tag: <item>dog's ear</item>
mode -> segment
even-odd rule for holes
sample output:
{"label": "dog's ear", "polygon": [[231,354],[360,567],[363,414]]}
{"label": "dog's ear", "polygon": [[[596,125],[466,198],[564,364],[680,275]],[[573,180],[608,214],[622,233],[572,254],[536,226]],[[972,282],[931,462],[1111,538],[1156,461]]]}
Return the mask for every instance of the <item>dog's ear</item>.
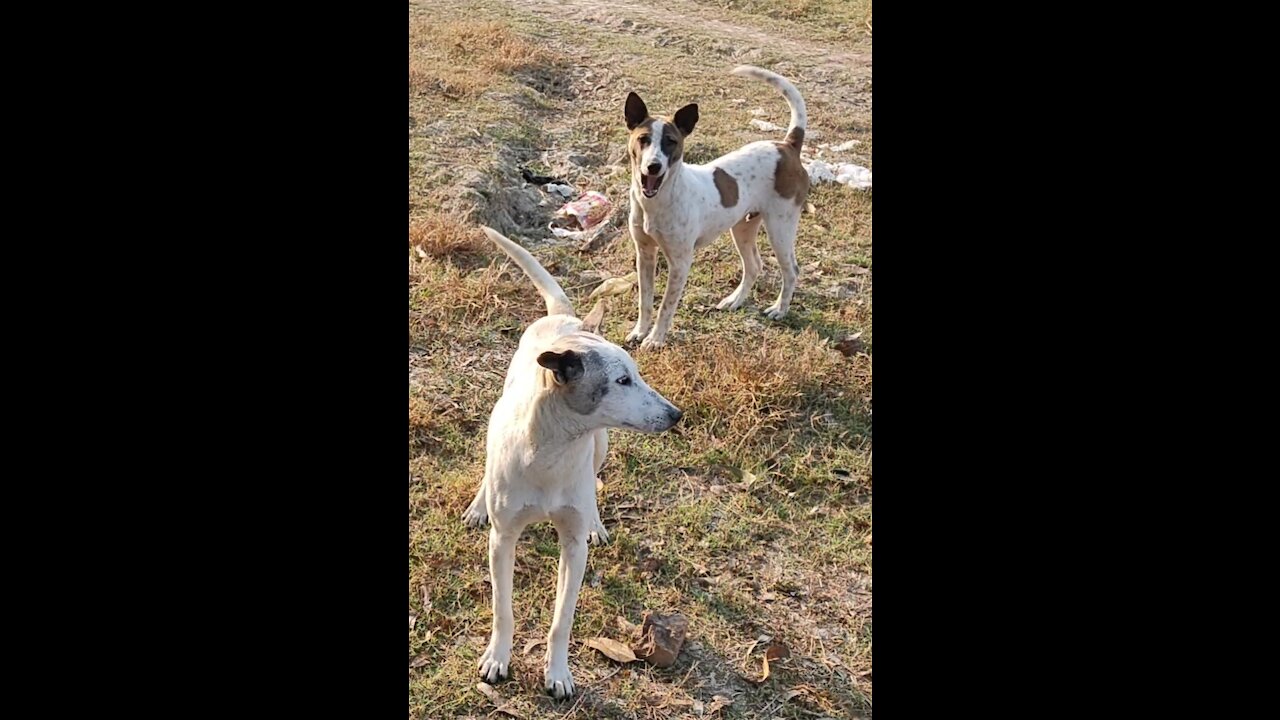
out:
{"label": "dog's ear", "polygon": [[556,382],[560,384],[570,383],[582,377],[584,370],[582,359],[580,355],[572,350],[566,350],[562,352],[547,351],[540,354],[537,359],[539,365],[553,372]]}
{"label": "dog's ear", "polygon": [[649,117],[649,112],[646,105],[639,95],[634,92],[630,92],[626,100],[625,107],[625,117],[628,130],[631,130],[640,125],[645,119]]}
{"label": "dog's ear", "polygon": [[696,124],[699,118],[698,109],[698,105],[695,103],[684,106],[676,112],[673,119],[675,124],[685,136],[690,135],[693,131]]}
{"label": "dog's ear", "polygon": [[589,314],[583,321],[582,330],[599,335],[604,316],[605,306],[605,299],[601,298]]}

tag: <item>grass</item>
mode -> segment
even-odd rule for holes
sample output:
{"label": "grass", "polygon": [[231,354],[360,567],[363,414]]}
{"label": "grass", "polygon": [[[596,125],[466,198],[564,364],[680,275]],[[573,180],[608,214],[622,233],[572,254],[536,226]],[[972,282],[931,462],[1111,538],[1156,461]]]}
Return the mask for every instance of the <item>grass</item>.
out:
{"label": "grass", "polygon": [[[734,314],[709,309],[738,283],[739,259],[727,237],[700,252],[666,348],[635,355],[646,380],[686,412],[679,429],[656,437],[613,431],[599,507],[613,542],[591,550],[574,628],[570,662],[581,694],[571,703],[555,703],[541,694],[541,645],[522,653],[527,642],[544,639],[551,619],[558,552],[554,530],[546,523],[527,530],[517,552],[515,678],[496,687],[507,707],[525,718],[756,718],[871,717],[871,532],[872,196],[829,185],[814,189],[796,241],[802,275],[789,318],[775,324],[757,313],[774,299],[780,278],[763,233],[765,268],[751,303]],[[809,105],[813,145],[859,139],[851,161],[871,166],[869,70],[826,62],[829,53],[870,54],[870,38],[829,27],[870,13],[870,4],[748,0],[669,3],[663,24],[625,5],[446,0],[410,5],[409,464],[409,697],[411,718],[487,717],[494,708],[476,689],[475,665],[488,637],[490,615],[486,533],[465,530],[458,520],[483,474],[485,427],[522,329],[545,311],[532,285],[475,228],[480,221],[498,227],[527,245],[585,312],[585,297],[601,279],[633,271],[634,253],[625,233],[626,175],[621,104],[628,89],[639,91],[656,113],[698,101],[702,118],[685,151],[691,162],[702,162],[763,136],[748,123],[755,116],[785,125],[786,103],[768,91],[726,75],[740,61],[771,67],[795,79]],[[593,252],[546,240],[551,205],[540,206],[518,181],[520,164],[567,178],[581,189],[601,190],[618,205],[605,243]],[[595,635],[626,641],[617,617],[638,625],[645,610],[686,614],[691,637],[675,667],[619,666],[582,644]],[[635,297],[617,298],[606,315],[603,334],[618,343],[635,320]],[[766,636],[787,644],[792,654],[758,685]],[[864,351],[847,357],[834,344],[858,331]],[[777,40],[725,35],[774,29]],[[796,53],[801,41],[815,44],[812,54]]]}

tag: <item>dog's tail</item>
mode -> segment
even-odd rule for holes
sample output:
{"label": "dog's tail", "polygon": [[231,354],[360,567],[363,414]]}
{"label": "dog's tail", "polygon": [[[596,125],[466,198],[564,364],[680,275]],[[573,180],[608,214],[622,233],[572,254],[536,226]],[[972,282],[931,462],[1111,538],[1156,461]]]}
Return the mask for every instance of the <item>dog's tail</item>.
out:
{"label": "dog's tail", "polygon": [[481,226],[487,237],[509,255],[533,282],[546,303],[548,315],[564,315],[575,316],[573,306],[561,287],[527,250],[489,227]]}
{"label": "dog's tail", "polygon": [[783,94],[790,108],[790,124],[784,141],[798,151],[802,146],[807,124],[807,116],[805,102],[796,87],[785,78],[773,72],[756,67],[743,65],[735,68],[732,73],[736,75],[754,78],[768,83]]}

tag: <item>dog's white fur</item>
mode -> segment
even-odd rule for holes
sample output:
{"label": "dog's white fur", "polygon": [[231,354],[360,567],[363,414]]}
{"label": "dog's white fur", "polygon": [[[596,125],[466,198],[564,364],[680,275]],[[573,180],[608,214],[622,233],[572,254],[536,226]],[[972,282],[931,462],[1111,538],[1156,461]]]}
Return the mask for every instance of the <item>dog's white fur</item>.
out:
{"label": "dog's white fur", "polygon": [[[779,162],[779,142],[757,141],[704,165],[686,164],[682,158],[672,161],[660,140],[690,107],[692,123],[697,121],[697,105],[689,105],[675,115],[676,122],[652,120],[651,140],[633,167],[630,197],[630,230],[636,249],[640,292],[638,321],[625,341],[642,340],[641,348],[663,346],[689,275],[695,252],[729,229],[742,259],[743,277],[737,289],[718,304],[718,309],[736,310],[748,299],[762,266],[755,240],[762,220],[784,281],[776,302],[764,311],[771,319],[780,319],[788,313],[798,274],[794,245],[808,184],[805,176],[799,199],[782,197],[775,189],[775,172]],[[786,79],[774,73],[750,66],[739,66],[732,73],[765,81],[784,94],[791,111],[788,141],[797,135],[801,143],[807,122],[805,103],[797,89]],[[660,248],[668,260],[668,281],[656,325],[652,319],[656,251]],[[717,168],[728,174],[737,184],[737,202],[725,208],[714,178]],[[646,188],[645,174],[658,178],[658,188]],[[635,95],[638,106],[648,114],[643,102]],[[642,173],[649,168],[657,169],[656,173]],[[798,159],[799,142],[795,146]]]}
{"label": "dog's white fur", "polygon": [[604,542],[609,538],[598,516],[595,478],[605,459],[608,428],[623,428],[652,433],[667,430],[680,420],[681,412],[640,378],[635,363],[626,351],[594,333],[603,317],[602,303],[584,320],[576,318],[571,304],[556,280],[523,248],[486,226],[483,232],[515,261],[534,283],[546,302],[548,315],[531,324],[523,334],[489,422],[485,474],[477,494],[462,519],[469,526],[478,527],[491,520],[489,553],[493,598],[493,624],[490,642],[479,663],[480,675],[490,683],[509,676],[514,628],[512,597],[514,555],[521,532],[528,524],[550,519],[557,531],[561,550],[555,608],[546,651],[545,689],[557,698],[572,696],[574,685],[568,662],[569,636],[585,568],[587,541]]}

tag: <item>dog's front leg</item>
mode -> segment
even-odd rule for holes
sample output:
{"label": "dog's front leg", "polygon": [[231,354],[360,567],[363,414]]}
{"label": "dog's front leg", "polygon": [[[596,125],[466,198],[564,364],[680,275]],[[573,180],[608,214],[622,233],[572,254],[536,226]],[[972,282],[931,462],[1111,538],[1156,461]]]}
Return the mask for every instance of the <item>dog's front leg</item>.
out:
{"label": "dog's front leg", "polygon": [[574,693],[574,684],[568,662],[569,641],[578,597],[586,567],[587,541],[586,519],[578,510],[571,510],[558,517],[553,515],[552,520],[557,530],[561,550],[554,615],[548,639],[548,647],[546,657],[545,690],[558,699],[569,697]]}
{"label": "dog's front leg", "polygon": [[687,252],[675,253],[667,252],[668,270],[668,278],[660,311],[656,323],[642,343],[641,349],[661,347],[665,344],[666,336],[672,323],[690,272],[693,256],[692,248],[693,244],[689,243]]}
{"label": "dog's front leg", "polygon": [[488,682],[492,683],[510,677],[510,661],[514,629],[514,621],[512,607],[512,597],[514,558],[517,542],[522,528],[499,530],[496,524],[490,529],[489,553],[492,588],[493,622],[490,642],[479,662],[480,675]]}
{"label": "dog's front leg", "polygon": [[651,329],[654,297],[654,284],[656,271],[658,244],[644,232],[641,226],[636,223],[634,210],[630,230],[637,254],[637,270],[639,290],[639,315],[635,326],[625,339],[628,343],[644,339]]}

